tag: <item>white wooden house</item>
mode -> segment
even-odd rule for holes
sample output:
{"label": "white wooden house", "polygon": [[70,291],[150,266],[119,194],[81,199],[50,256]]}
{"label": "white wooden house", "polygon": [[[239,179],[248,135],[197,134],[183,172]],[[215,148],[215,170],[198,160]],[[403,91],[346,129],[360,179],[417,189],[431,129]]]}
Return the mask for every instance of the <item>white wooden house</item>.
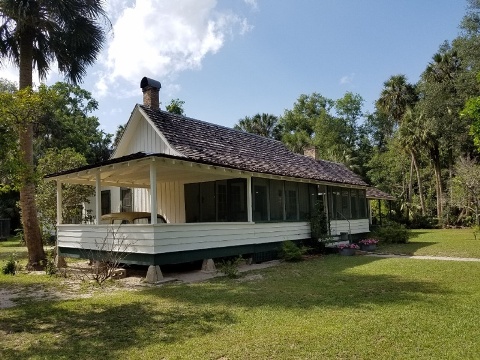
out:
{"label": "white wooden house", "polygon": [[[309,217],[314,201],[321,200],[329,217],[331,234],[336,237],[346,234],[359,237],[369,232],[366,193],[367,184],[343,165],[291,152],[281,142],[194,119],[172,114],[159,109],[159,97],[160,83],[144,77],[140,83],[144,96],[144,104],[135,106],[114,155],[108,161],[51,175],[47,178],[57,181],[58,245],[60,253],[65,256],[80,257],[98,250],[98,244],[115,225],[101,224],[100,217],[103,213],[125,211],[147,211],[151,213],[150,224],[122,224],[118,230],[131,245],[126,262],[150,265],[158,265],[242,254],[256,254],[276,249],[282,241],[310,239]],[[88,184],[96,187],[96,197],[91,204],[92,224],[62,224],[62,183]],[[157,214],[162,215],[168,223],[157,223]]]}

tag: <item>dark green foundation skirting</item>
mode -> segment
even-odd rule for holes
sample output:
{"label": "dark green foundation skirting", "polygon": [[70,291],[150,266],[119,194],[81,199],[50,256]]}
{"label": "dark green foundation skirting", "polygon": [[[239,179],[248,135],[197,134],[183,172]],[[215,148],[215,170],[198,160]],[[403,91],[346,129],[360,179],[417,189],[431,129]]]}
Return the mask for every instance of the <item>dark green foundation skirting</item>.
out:
{"label": "dark green foundation skirting", "polygon": [[[144,265],[162,265],[183,263],[212,258],[212,259],[231,256],[246,255],[251,256],[254,262],[259,262],[271,260],[276,257],[277,252],[281,246],[281,242],[258,244],[238,246],[176,252],[153,254],[129,253],[122,259],[121,263]],[[63,247],[59,247],[59,252],[62,256],[76,258],[81,258],[97,260],[103,260],[108,258],[108,254],[102,251],[94,250],[86,250],[74,248]]]}

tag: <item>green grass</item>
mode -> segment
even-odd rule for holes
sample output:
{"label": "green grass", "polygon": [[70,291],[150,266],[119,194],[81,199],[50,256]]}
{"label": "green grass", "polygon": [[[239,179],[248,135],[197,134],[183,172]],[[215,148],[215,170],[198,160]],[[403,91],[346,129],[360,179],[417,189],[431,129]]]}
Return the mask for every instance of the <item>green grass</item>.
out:
{"label": "green grass", "polygon": [[380,244],[378,251],[383,252],[398,254],[421,255],[480,258],[480,238],[475,239],[474,234],[472,229],[431,229],[427,230],[412,230],[412,236],[407,244]]}
{"label": "green grass", "polygon": [[[332,255],[299,263],[290,263],[248,274],[238,280],[223,278],[196,284],[173,284],[134,292],[121,290],[96,293],[93,298],[63,301],[35,301],[27,299],[14,308],[0,309],[0,359],[175,359],[477,359],[480,352],[480,281],[480,263],[393,258],[383,259],[359,256],[349,257]],[[403,245],[402,253],[424,251],[423,255],[438,255],[445,251],[450,255],[475,256],[473,234],[463,230],[417,231],[411,244]],[[61,279],[21,274],[14,276],[0,275],[0,290],[13,285],[27,289],[34,284],[61,283]],[[0,244],[0,254],[5,252]]]}
{"label": "green grass", "polygon": [[263,270],[249,281],[240,281],[223,278],[208,282],[190,285],[170,285],[137,292],[102,293],[91,299],[48,302],[30,302],[14,308],[0,310],[0,359],[36,358],[41,359],[75,358],[130,359],[152,358],[165,359],[403,359],[475,359],[480,352],[479,334],[480,264],[406,259],[379,259],[368,257],[343,257],[333,255],[322,258]]}

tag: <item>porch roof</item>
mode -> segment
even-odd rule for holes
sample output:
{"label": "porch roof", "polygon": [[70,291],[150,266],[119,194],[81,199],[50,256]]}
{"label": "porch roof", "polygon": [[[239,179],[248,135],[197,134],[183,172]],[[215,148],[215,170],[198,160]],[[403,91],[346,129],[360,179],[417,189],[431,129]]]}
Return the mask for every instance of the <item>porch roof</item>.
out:
{"label": "porch roof", "polygon": [[374,187],[368,187],[366,191],[366,197],[367,199],[378,200],[395,200],[395,197]]}
{"label": "porch roof", "polygon": [[[102,186],[150,188],[150,165],[153,161],[157,169],[157,182],[178,181],[185,183],[244,177],[247,175],[295,180],[318,183],[333,183],[329,181],[320,181],[316,179],[303,178],[292,176],[276,176],[272,174],[246,171],[235,167],[202,160],[192,160],[182,157],[164,154],[149,154],[141,152],[112,159],[98,163],[47,175],[45,178],[74,184],[95,185],[97,174],[100,174]],[[364,187],[358,184],[359,187]]]}

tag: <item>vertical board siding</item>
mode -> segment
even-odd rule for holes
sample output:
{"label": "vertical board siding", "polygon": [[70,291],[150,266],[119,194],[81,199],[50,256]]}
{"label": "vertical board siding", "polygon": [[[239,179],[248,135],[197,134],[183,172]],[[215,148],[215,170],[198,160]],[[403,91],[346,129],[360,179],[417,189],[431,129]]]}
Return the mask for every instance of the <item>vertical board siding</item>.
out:
{"label": "vertical board siding", "polygon": [[158,134],[152,126],[143,118],[139,119],[137,124],[136,129],[131,129],[135,131],[126,149],[125,154],[132,154],[140,151],[150,153],[156,153],[173,154],[170,148],[165,142]]}
{"label": "vertical board siding", "polygon": [[147,254],[154,254],[205,249],[257,244],[306,239],[310,237],[310,225],[306,222],[290,222],[288,223],[215,223],[193,224],[168,224],[146,225],[124,225],[120,227],[107,225],[59,225],[58,230],[58,246],[63,247],[76,248],[88,250],[99,250],[99,246],[105,238],[111,239],[111,229],[118,231],[116,238],[124,239],[124,251]]}
{"label": "vertical board siding", "polygon": [[184,187],[178,182],[168,182],[159,184],[157,190],[157,196],[158,210],[159,214],[164,216],[168,223],[176,224],[185,222],[184,190]]}
{"label": "vertical board siding", "polygon": [[[369,232],[369,219],[357,219],[348,221],[344,220],[330,220],[330,227],[331,235],[336,236],[343,232],[347,233],[356,234]],[[350,221],[350,229],[349,227],[349,223]]]}

